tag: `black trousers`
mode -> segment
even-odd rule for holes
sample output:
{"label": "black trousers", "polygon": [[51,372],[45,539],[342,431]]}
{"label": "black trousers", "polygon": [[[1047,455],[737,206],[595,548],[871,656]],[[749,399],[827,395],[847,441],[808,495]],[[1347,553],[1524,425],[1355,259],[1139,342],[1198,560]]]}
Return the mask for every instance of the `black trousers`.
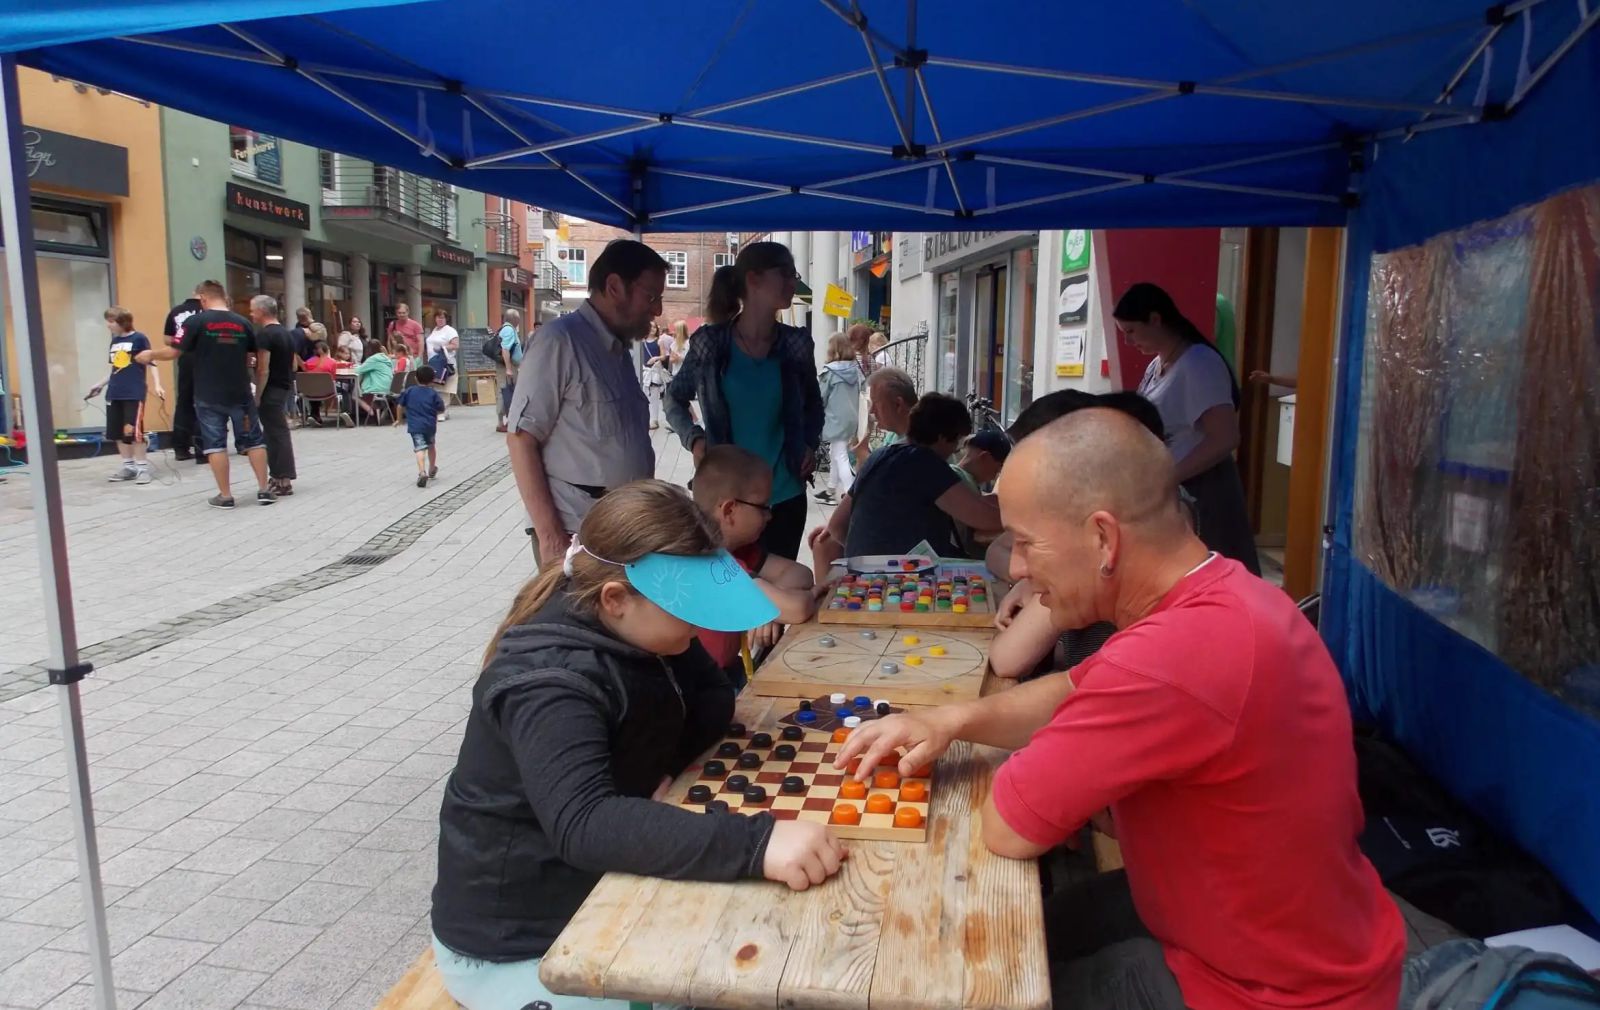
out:
{"label": "black trousers", "polygon": [[797,558],[801,542],[804,535],[808,509],[807,495],[803,492],[797,496],[772,506],[771,518],[761,537],[762,545],[768,553],[792,560]]}
{"label": "black trousers", "polygon": [[[193,451],[198,430],[194,401],[194,388],[192,366],[181,358],[176,362],[177,390],[173,413],[172,447],[177,454],[182,455]],[[204,457],[197,457],[202,463]]]}
{"label": "black trousers", "polygon": [[263,393],[260,405],[259,414],[266,442],[269,475],[274,479],[293,480],[297,477],[294,453],[288,421],[288,409],[292,391],[268,387]]}
{"label": "black trousers", "polygon": [[1137,914],[1124,871],[1099,875],[1056,893],[1045,901],[1044,916],[1053,1005],[1062,1008],[1094,1008],[1098,1010],[1185,1010],[1178,984],[1165,962],[1160,943],[1153,939]]}

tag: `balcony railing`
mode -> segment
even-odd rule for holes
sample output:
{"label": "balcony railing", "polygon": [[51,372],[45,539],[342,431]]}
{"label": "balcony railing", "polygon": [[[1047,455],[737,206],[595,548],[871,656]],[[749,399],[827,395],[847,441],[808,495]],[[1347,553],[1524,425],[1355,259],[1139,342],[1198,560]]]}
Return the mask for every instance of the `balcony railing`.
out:
{"label": "balcony railing", "polygon": [[559,296],[566,284],[564,272],[554,263],[542,256],[536,256],[534,262],[534,288],[555,293]]}
{"label": "balcony railing", "polygon": [[515,265],[519,263],[521,254],[521,227],[510,214],[489,214],[482,220],[485,228],[485,257],[488,262],[503,265]]}
{"label": "balcony railing", "polygon": [[360,227],[402,241],[456,241],[458,228],[457,196],[450,185],[391,168],[341,156],[323,165],[323,218]]}

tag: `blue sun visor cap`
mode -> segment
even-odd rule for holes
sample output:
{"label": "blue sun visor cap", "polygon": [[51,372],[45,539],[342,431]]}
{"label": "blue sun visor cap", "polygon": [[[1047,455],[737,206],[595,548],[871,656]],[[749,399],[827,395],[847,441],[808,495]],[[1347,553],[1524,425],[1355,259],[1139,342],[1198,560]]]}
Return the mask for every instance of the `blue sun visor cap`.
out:
{"label": "blue sun visor cap", "polygon": [[651,553],[623,567],[629,582],[641,595],[671,615],[697,627],[720,632],[741,632],[769,623],[779,616],[778,608],[728,552],[720,551],[707,555],[678,555]]}

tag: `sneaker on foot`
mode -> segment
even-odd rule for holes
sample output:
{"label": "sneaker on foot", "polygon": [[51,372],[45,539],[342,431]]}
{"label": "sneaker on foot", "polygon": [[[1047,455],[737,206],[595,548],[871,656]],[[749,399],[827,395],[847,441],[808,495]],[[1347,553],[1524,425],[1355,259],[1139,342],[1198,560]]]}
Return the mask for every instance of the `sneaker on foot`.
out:
{"label": "sneaker on foot", "polygon": [[421,488],[425,487],[429,479],[428,474],[419,472],[416,483],[417,487]]}
{"label": "sneaker on foot", "polygon": [[153,480],[148,466],[142,466],[137,468],[136,479],[136,484],[141,485],[148,485]]}
{"label": "sneaker on foot", "polygon": [[263,489],[257,492],[256,497],[258,505],[271,505],[277,500],[275,494],[271,491]]}
{"label": "sneaker on foot", "polygon": [[111,482],[122,482],[134,480],[138,474],[136,470],[131,464],[123,467],[107,478]]}
{"label": "sneaker on foot", "polygon": [[812,496],[819,502],[825,503],[829,502],[832,497],[831,491],[825,489],[817,492]]}
{"label": "sneaker on foot", "polygon": [[216,508],[230,510],[235,507],[235,500],[231,497],[225,497],[219,494],[212,497],[209,501],[210,506]]}

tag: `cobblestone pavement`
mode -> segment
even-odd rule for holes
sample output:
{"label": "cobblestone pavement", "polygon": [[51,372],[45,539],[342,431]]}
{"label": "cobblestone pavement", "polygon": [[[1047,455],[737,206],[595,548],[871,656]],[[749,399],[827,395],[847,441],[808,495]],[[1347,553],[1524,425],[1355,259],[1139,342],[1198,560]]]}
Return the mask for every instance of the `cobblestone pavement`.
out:
{"label": "cobblestone pavement", "polygon": [[[143,487],[107,484],[108,459],[72,461],[61,468],[80,642],[97,669],[82,689],[119,1008],[369,1010],[426,946],[440,791],[455,757],[478,658],[495,623],[532,567],[520,504],[488,411],[460,408],[440,428],[440,479],[418,490],[406,435],[391,429],[297,431],[298,494],[267,509],[242,502],[233,513],[205,508],[210,475],[192,464],[155,465],[163,482]],[[55,690],[40,685],[45,646],[28,477],[14,475],[0,489],[0,604],[7,618],[0,644],[0,1007],[61,1010],[92,1006]],[[659,475],[683,484],[689,457],[661,432]]]}

